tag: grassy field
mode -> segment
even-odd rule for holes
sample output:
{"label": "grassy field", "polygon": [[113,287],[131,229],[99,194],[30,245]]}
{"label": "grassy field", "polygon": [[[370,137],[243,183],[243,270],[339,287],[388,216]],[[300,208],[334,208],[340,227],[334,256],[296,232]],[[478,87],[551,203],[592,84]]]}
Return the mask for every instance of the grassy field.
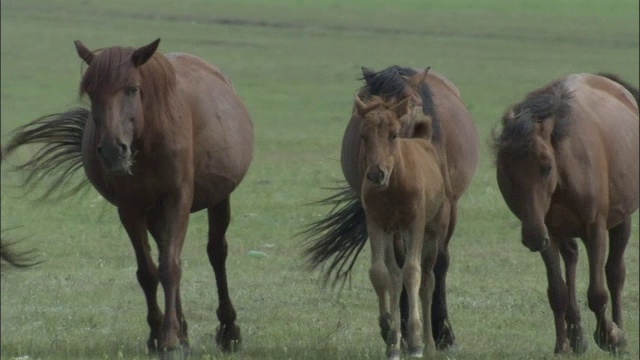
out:
{"label": "grassy field", "polygon": [[[78,103],[77,92],[82,66],[71,42],[79,38],[91,49],[114,45],[139,46],[161,37],[161,52],[191,52],[221,67],[231,78],[253,117],[256,137],[255,159],[247,177],[232,198],[233,219],[229,232],[228,282],[244,337],[244,349],[229,359],[383,359],[383,347],[377,324],[377,301],[367,276],[368,250],[357,263],[350,286],[340,292],[322,287],[319,274],[301,270],[300,239],[294,236],[304,225],[324,215],[327,209],[306,205],[329,194],[321,188],[342,179],[339,161],[340,145],[363,64],[378,70],[393,64],[418,67],[430,66],[456,83],[475,121],[481,138],[481,164],[470,188],[460,204],[459,223],[451,245],[452,261],[448,280],[450,313],[458,347],[438,354],[437,359],[553,359],[553,320],[546,296],[546,280],[543,262],[519,243],[519,224],[508,211],[498,191],[488,143],[490,130],[507,106],[520,100],[529,91],[567,73],[611,71],[637,85],[639,81],[638,1],[625,0],[612,2],[555,0],[508,2],[497,0],[372,1],[250,0],[226,1],[176,0],[4,0],[1,4],[1,139],[4,144],[13,128],[42,115],[67,109]],[[147,359],[145,341],[148,334],[144,299],[135,277],[136,266],[131,246],[113,208],[94,192],[62,201],[37,202],[37,192],[26,194],[16,187],[22,179],[2,165],[2,235],[21,240],[20,248],[36,247],[44,264],[25,271],[3,271],[1,282],[1,355],[3,359]],[[204,252],[206,241],[205,213],[192,215],[183,255],[182,295],[193,349],[192,359],[215,359],[223,356],[214,345],[216,294],[212,272]],[[627,280],[623,299],[630,360],[639,358],[639,234],[637,213],[627,254]],[[587,273],[586,255],[581,245],[578,285],[579,302],[590,347],[583,359],[610,358],[592,342],[595,320],[586,305]],[[250,257],[251,249],[267,253],[266,257]]]}

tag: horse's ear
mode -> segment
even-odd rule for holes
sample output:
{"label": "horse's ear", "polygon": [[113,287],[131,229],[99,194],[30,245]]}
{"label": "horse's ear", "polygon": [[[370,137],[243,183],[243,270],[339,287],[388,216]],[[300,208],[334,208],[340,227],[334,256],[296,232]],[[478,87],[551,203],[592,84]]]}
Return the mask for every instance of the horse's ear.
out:
{"label": "horse's ear", "polygon": [[147,45],[141,47],[135,50],[131,57],[133,63],[135,67],[139,67],[148,61],[157,49],[161,38],[159,38]]}
{"label": "horse's ear", "polygon": [[372,69],[362,66],[361,69],[363,76],[362,80],[363,79],[368,85],[368,79],[369,79],[376,74],[375,73]]}
{"label": "horse's ear", "polygon": [[397,104],[394,106],[393,110],[397,116],[399,118],[408,113],[410,109],[410,103],[411,97],[407,97],[401,101]]}
{"label": "horse's ear", "polygon": [[432,66],[428,66],[424,71],[421,78],[419,83],[418,84],[424,83],[426,79],[428,74],[431,67]]}
{"label": "horse's ear", "polygon": [[77,52],[80,58],[84,61],[85,61],[89,66],[95,57],[95,54],[91,51],[79,40],[75,40],[74,43]]}
{"label": "horse's ear", "polygon": [[419,73],[416,74],[410,77],[405,77],[405,79],[413,88],[417,88],[421,85],[420,84],[424,83],[431,67],[429,65],[423,72]]}
{"label": "horse's ear", "polygon": [[362,101],[357,93],[354,96],[354,104],[357,111],[360,116],[363,117],[366,112],[367,108],[367,105]]}

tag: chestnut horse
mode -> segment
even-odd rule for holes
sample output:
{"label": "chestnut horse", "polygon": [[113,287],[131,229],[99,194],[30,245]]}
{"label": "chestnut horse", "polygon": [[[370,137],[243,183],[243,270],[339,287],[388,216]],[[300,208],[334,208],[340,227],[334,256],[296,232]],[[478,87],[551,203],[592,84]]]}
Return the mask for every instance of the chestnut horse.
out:
{"label": "chestnut horse", "polygon": [[[625,344],[622,319],[621,294],[625,277],[624,252],[631,232],[631,216],[639,207],[639,150],[638,89],[611,75],[573,74],[553,82],[528,94],[523,101],[509,108],[502,119],[502,132],[494,134],[498,184],[503,197],[510,210],[521,222],[522,243],[531,251],[539,251],[546,267],[548,282],[548,298],[554,316],[556,333],[555,353],[583,353],[587,348],[575,294],[575,280],[578,251],[575,237],[581,238],[586,248],[589,264],[588,306],[596,315],[597,327],[594,335],[597,345],[616,354]],[[613,322],[606,314],[608,295],[605,286],[605,277],[611,297]],[[563,278],[560,257],[565,263],[566,283]]]}
{"label": "chestnut horse", "polygon": [[[440,158],[431,142],[432,120],[428,115],[415,120],[411,126],[412,138],[400,138],[401,127],[400,118],[408,113],[409,97],[400,102],[382,100],[379,96],[373,96],[365,103],[356,94],[355,101],[356,112],[362,118],[361,127],[362,146],[360,164],[366,175],[362,185],[362,198],[371,250],[370,278],[378,297],[380,314],[379,322],[385,333],[388,359],[400,359],[401,331],[399,303],[403,285],[407,291],[408,301],[407,341],[409,353],[415,357],[422,357],[423,347],[427,354],[433,355],[435,348],[431,325],[431,302],[434,286],[433,270],[438,250],[438,236],[446,234],[447,224],[442,222],[444,201],[446,194]],[[394,245],[394,234],[402,234],[403,265],[401,270],[396,260]],[[422,298],[424,321],[422,323],[418,304]]]}
{"label": "chestnut horse", "polygon": [[[443,206],[442,224],[447,229],[437,238],[438,250],[434,271],[435,281],[431,309],[431,321],[432,333],[437,347],[442,349],[454,345],[455,337],[448,316],[446,297],[446,277],[449,265],[449,255],[448,246],[456,225],[458,201],[468,187],[478,164],[478,138],[474,124],[462,101],[459,91],[447,78],[433,71],[422,71],[396,66],[392,66],[379,72],[363,68],[364,86],[357,95],[366,102],[373,96],[380,96],[385,100],[399,103],[409,98],[409,106],[406,114],[400,118],[402,137],[413,137],[412,124],[420,117],[429,116],[432,120],[432,134],[431,141],[441,161],[441,171],[447,191]],[[336,194],[320,202],[334,206],[326,217],[310,224],[302,234],[307,236],[305,252],[311,269],[326,264],[325,280],[333,279],[334,284],[341,280],[346,281],[359,254],[367,240],[367,225],[361,198],[366,169],[362,165],[361,131],[363,118],[354,103],[351,119],[344,133],[341,154],[342,169],[348,186],[339,190]],[[406,292],[403,292],[402,302],[403,334],[407,333],[405,320],[408,316]],[[395,252],[400,265],[404,259],[400,251]],[[403,242],[396,234],[398,244]]]}
{"label": "chestnut horse", "polygon": [[[188,345],[187,324],[180,301],[181,255],[190,213],[207,208],[209,225],[207,253],[215,274],[219,300],[217,314],[220,325],[215,339],[223,350],[233,350],[240,342],[240,329],[235,323],[236,313],[229,296],[225,266],[227,247],[225,235],[230,219],[230,195],[246,174],[253,156],[253,128],[248,112],[227,77],[217,68],[192,55],[182,53],[162,54],[157,51],[160,38],[140,48],[110,47],[93,53],[79,41],[75,42],[77,53],[88,66],[80,82],[80,94],[88,95],[92,109],[76,108],[63,113],[46,116],[18,129],[5,151],[10,152],[25,144],[44,144],[41,150],[20,167],[31,172],[30,180],[37,181],[37,174],[61,171],[56,186],[64,182],[77,168],[84,168],[86,176],[100,194],[117,208],[120,219],[133,245],[138,266],[137,278],[146,298],[150,334],[147,344],[150,351],[164,352]],[[147,232],[151,234],[158,247],[159,258],[157,268],[151,256]],[[164,291],[164,316],[158,305],[157,288],[160,282]]]}

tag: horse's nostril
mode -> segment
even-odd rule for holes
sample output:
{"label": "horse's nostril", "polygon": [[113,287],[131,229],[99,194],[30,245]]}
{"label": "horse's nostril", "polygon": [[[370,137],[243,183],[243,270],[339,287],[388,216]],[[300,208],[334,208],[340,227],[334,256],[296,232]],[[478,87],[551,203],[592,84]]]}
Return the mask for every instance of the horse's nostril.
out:
{"label": "horse's nostril", "polygon": [[103,150],[102,146],[98,146],[97,149],[97,153],[101,155],[102,155],[102,150]]}
{"label": "horse's nostril", "polygon": [[128,147],[127,145],[122,143],[118,143],[121,154],[123,154],[127,152]]}

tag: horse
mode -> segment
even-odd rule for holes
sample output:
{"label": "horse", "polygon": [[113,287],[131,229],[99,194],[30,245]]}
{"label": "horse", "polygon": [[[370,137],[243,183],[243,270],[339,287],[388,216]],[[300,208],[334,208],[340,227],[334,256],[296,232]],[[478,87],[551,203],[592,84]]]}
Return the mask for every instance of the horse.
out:
{"label": "horse", "polygon": [[[442,168],[441,172],[447,190],[442,211],[445,231],[437,235],[438,252],[433,272],[435,279],[430,315],[433,338],[438,349],[454,346],[455,336],[448,315],[446,296],[446,277],[450,262],[448,247],[456,226],[458,202],[470,184],[478,164],[478,137],[474,123],[463,102],[459,91],[455,85],[442,75],[429,69],[420,70],[394,65],[378,72],[362,67],[362,73],[365,84],[358,92],[358,97],[366,101],[376,95],[387,101],[399,103],[410,98],[407,112],[400,119],[402,137],[413,137],[413,123],[419,118],[427,116],[431,118],[432,128],[430,140],[438,154]],[[354,102],[351,118],[344,132],[341,150],[341,167],[347,184],[337,188],[334,194],[317,203],[333,206],[326,216],[305,226],[300,235],[305,236],[303,253],[310,269],[324,268],[324,279],[334,285],[342,281],[343,286],[349,278],[354,265],[368,238],[368,228],[362,201],[362,187],[367,171],[362,165],[361,131],[363,119]],[[407,336],[408,303],[407,294],[404,290],[401,299],[402,327],[403,336]],[[396,259],[399,264],[403,264],[402,235],[395,234]],[[385,339],[385,329],[381,329]]]}
{"label": "horse", "polygon": [[[373,96],[365,103],[356,94],[355,107],[362,120],[360,133],[362,138],[360,166],[366,173],[362,186],[362,197],[371,251],[370,279],[378,297],[381,327],[386,330],[387,354],[388,359],[400,359],[401,334],[399,302],[403,283],[407,290],[409,317],[407,324],[407,339],[409,353],[415,357],[422,357],[423,349],[432,356],[435,351],[435,344],[431,331],[430,311],[434,284],[433,270],[438,250],[437,235],[446,231],[446,224],[442,227],[443,206],[446,193],[440,158],[431,141],[432,119],[427,116],[416,118],[412,125],[412,138],[399,138],[401,126],[399,118],[408,113],[409,97],[399,103],[392,101],[387,102],[378,96]],[[395,254],[394,234],[401,234],[404,260],[402,270],[398,265]],[[418,304],[422,298],[424,319],[422,323]],[[423,345],[421,330],[426,340]]]}
{"label": "horse", "polygon": [[[624,252],[630,236],[632,215],[639,207],[639,180],[638,89],[612,74],[582,74],[567,75],[531,92],[520,102],[510,107],[502,117],[502,129],[494,128],[493,141],[496,158],[496,172],[499,189],[510,211],[520,220],[522,243],[531,251],[540,253],[546,268],[548,284],[548,300],[553,313],[556,337],[555,352],[582,354],[589,345],[584,336],[576,296],[575,283],[578,246],[575,238],[581,238],[587,253],[589,264],[588,306],[596,318],[595,342],[602,349],[615,353],[622,351],[625,343],[622,317],[621,294],[625,278]],[[612,321],[607,315],[608,296],[605,286],[605,277],[611,298]],[[563,279],[560,258],[564,261],[566,280]]]}
{"label": "horse", "polygon": [[[32,182],[37,182],[40,174],[59,174],[49,191],[68,181],[76,170],[83,168],[86,178],[76,188],[88,181],[105,199],[116,207],[121,222],[133,246],[138,266],[136,274],[147,303],[147,320],[150,330],[147,346],[149,351],[166,354],[189,347],[188,330],[181,303],[179,284],[181,276],[180,258],[190,214],[207,208],[209,228],[207,253],[216,278],[219,306],[216,311],[220,324],[216,334],[216,341],[223,351],[234,351],[240,344],[240,329],[235,322],[236,312],[229,296],[226,274],[227,241],[225,236],[230,220],[230,195],[239,184],[247,172],[253,156],[253,126],[248,112],[228,77],[216,67],[193,55],[182,53],[163,54],[157,51],[160,39],[138,48],[114,46],[91,52],[81,41],[74,41],[77,54],[87,65],[80,82],[79,94],[90,99],[90,109],[79,107],[40,118],[17,129],[5,152],[10,153],[27,144],[45,144],[42,148],[17,168],[29,171]],[[158,266],[151,257],[148,234],[152,235],[158,247]],[[157,291],[159,282],[164,290],[164,315],[158,305]]]}

